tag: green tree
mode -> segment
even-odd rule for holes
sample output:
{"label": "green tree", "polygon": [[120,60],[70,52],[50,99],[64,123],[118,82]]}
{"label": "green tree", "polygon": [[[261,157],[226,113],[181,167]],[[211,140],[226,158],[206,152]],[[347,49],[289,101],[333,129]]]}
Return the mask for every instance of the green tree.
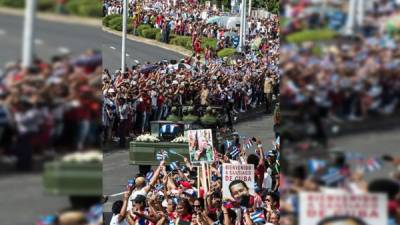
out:
{"label": "green tree", "polygon": [[256,8],[262,8],[266,9],[270,12],[276,14],[280,13],[279,12],[279,0],[253,0],[253,7]]}

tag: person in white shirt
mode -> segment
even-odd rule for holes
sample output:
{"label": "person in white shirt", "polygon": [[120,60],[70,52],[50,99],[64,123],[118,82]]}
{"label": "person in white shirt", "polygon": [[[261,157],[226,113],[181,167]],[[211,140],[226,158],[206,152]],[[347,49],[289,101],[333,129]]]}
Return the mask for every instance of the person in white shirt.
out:
{"label": "person in white shirt", "polygon": [[130,194],[132,193],[133,188],[132,188],[128,186],[128,190],[124,193],[124,197],[123,201],[119,200],[113,203],[112,207],[112,211],[113,215],[111,221],[110,220],[110,225],[129,225],[129,224],[126,219],[128,202]]}

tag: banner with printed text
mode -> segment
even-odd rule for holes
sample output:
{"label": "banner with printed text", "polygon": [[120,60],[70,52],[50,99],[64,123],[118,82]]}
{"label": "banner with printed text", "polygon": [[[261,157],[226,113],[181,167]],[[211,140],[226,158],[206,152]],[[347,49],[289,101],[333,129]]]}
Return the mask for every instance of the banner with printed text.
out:
{"label": "banner with printed text", "polygon": [[242,194],[254,195],[254,187],[255,183],[254,174],[254,165],[250,164],[223,164],[222,174],[223,198],[226,199],[239,199]]}
{"label": "banner with printed text", "polygon": [[343,225],[370,225],[387,224],[388,222],[387,207],[387,197],[383,194],[357,194],[335,193],[310,193],[304,192],[300,194],[300,225],[328,225],[332,224],[334,225],[338,224]]}

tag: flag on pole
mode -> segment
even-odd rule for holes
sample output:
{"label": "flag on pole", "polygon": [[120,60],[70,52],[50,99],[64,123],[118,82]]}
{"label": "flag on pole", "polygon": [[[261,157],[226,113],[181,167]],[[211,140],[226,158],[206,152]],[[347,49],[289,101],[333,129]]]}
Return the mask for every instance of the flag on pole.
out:
{"label": "flag on pole", "polygon": [[231,158],[234,159],[239,155],[240,151],[238,147],[237,146],[233,146],[229,154],[230,154]]}
{"label": "flag on pole", "polygon": [[168,152],[163,149],[161,149],[159,153],[156,154],[156,157],[158,161],[160,161],[164,160],[168,158]]}
{"label": "flag on pole", "polygon": [[382,168],[382,162],[379,160],[375,158],[369,158],[366,162],[366,164],[364,168],[365,171],[369,172],[373,172],[378,170]]}
{"label": "flag on pole", "polygon": [[179,168],[179,162],[177,161],[173,162],[170,164],[170,169],[173,170],[178,170]]}
{"label": "flag on pole", "polygon": [[249,137],[245,142],[245,146],[247,150],[248,149],[252,147],[254,143],[253,142]]}
{"label": "flag on pole", "polygon": [[145,177],[147,181],[150,181],[152,178],[154,174],[154,173],[152,170],[148,172]]}

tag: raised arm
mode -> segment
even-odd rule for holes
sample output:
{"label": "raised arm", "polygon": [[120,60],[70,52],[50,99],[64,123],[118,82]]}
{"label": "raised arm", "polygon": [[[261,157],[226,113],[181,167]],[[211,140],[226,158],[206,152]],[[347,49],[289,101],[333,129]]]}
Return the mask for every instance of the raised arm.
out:
{"label": "raised arm", "polygon": [[118,218],[118,222],[120,223],[126,218],[127,214],[127,209],[129,198],[133,190],[133,186],[131,187],[128,186],[127,190],[124,194],[123,205],[119,214]]}
{"label": "raised arm", "polygon": [[154,188],[154,186],[156,183],[159,177],[161,171],[165,164],[165,161],[161,161],[161,162],[159,166],[154,173],[153,177],[151,179],[148,185],[143,189],[146,193],[150,191],[153,186]]}

